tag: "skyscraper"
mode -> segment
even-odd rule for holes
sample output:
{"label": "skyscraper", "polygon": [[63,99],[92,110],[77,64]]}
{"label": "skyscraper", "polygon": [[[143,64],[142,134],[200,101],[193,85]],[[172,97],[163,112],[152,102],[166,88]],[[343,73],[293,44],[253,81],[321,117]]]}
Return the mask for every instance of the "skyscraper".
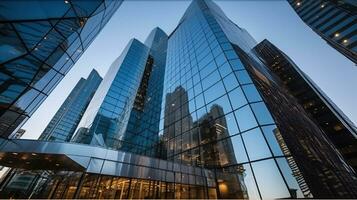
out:
{"label": "skyscraper", "polygon": [[121,4],[121,0],[115,1],[93,0],[74,1],[70,0],[60,1],[16,1],[6,0],[0,2],[0,32],[1,36],[0,53],[0,137],[6,138],[15,133],[16,129],[20,128],[62,79],[108,21]]}
{"label": "skyscraper", "polygon": [[172,33],[168,36],[157,28],[153,30],[144,44],[135,39],[131,40],[120,56],[114,61],[83,117],[73,139],[76,143],[62,143],[50,141],[2,140],[0,165],[21,168],[21,172],[31,174],[37,177],[30,194],[15,192],[10,184],[16,174],[8,174],[0,186],[0,193],[7,197],[58,198],[198,198],[270,199],[277,198],[357,198],[356,176],[319,124],[283,81],[255,49],[257,43],[247,32],[228,19],[220,8],[211,1],[195,0],[190,5]]}
{"label": "skyscraper", "polygon": [[291,6],[305,23],[314,31],[318,34],[330,45],[349,59],[356,64],[357,62],[357,12],[356,14],[357,6],[356,1],[350,0],[342,0],[338,1],[330,0],[318,0],[314,1],[308,0],[288,0]]}
{"label": "skyscraper", "polygon": [[306,74],[303,73],[290,58],[268,40],[262,40],[254,49],[256,53],[271,71],[276,76],[280,79],[286,89],[295,97],[298,102],[304,109],[317,123],[331,141],[334,144],[345,159],[354,169],[357,173],[357,129],[353,123],[343,113]]}
{"label": "skyscraper", "polygon": [[99,88],[88,108],[81,121],[74,139],[77,142],[108,147],[110,148],[119,149],[123,144],[123,138],[127,128],[132,109],[134,109],[134,103],[136,109],[140,109],[145,100],[145,97],[141,90],[145,90],[147,83],[145,76],[151,72],[152,64],[152,60],[149,56],[149,48],[138,40],[132,39],[123,52],[113,63],[107,73],[102,84]]}
{"label": "skyscraper", "polygon": [[48,140],[68,142],[72,137],[83,114],[92,98],[100,83],[102,79],[96,70],[92,70],[87,79],[81,78],[71,92],[59,109],[49,123],[39,138],[41,140]]}

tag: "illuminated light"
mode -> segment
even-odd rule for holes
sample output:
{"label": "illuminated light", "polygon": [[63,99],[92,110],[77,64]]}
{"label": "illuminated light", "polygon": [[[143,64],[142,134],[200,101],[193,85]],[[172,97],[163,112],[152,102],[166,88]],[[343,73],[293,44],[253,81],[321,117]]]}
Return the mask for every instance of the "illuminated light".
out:
{"label": "illuminated light", "polygon": [[68,4],[70,2],[67,0],[65,0],[64,3]]}
{"label": "illuminated light", "polygon": [[324,8],[326,6],[323,4],[319,7]]}
{"label": "illuminated light", "polygon": [[339,33],[335,33],[334,35],[335,37],[339,37],[340,34]]}
{"label": "illuminated light", "polygon": [[35,153],[33,153],[30,155],[37,156],[37,154]]}
{"label": "illuminated light", "polygon": [[301,4],[301,2],[297,2],[297,4],[295,5],[300,6]]}
{"label": "illuminated light", "polygon": [[18,155],[18,153],[14,152],[15,153],[11,153],[14,155]]}
{"label": "illuminated light", "polygon": [[224,183],[219,183],[219,191],[222,193],[227,193],[228,191],[228,186]]}
{"label": "illuminated light", "polygon": [[61,165],[57,163],[54,165],[58,166]]}
{"label": "illuminated light", "polygon": [[172,104],[172,106],[175,106],[175,104]]}
{"label": "illuminated light", "polygon": [[47,40],[47,37],[45,35],[44,40]]}
{"label": "illuminated light", "polygon": [[33,50],[37,51],[39,49],[37,47]]}
{"label": "illuminated light", "polygon": [[344,43],[346,44],[348,41],[347,39],[344,39],[343,42]]}

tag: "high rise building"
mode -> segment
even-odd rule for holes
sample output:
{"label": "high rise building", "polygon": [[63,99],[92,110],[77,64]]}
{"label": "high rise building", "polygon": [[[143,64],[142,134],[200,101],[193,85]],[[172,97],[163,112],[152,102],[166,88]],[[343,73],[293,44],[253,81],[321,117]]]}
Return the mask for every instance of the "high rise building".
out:
{"label": "high rise building", "polygon": [[[162,77],[165,60],[159,60],[166,49],[166,45],[167,35],[161,30],[157,28],[152,31],[146,42],[146,45],[135,39],[131,40],[123,52],[113,63],[104,79],[103,83],[99,88],[82,119],[78,127],[78,130],[73,140],[76,142],[102,146],[115,149],[125,148],[138,151],[148,145],[150,140],[156,141],[152,135],[157,133],[158,124],[152,126],[154,130],[150,130],[150,120],[159,119],[157,116],[152,116],[156,109],[160,109],[162,89],[160,86],[160,79],[162,86],[163,79]],[[154,55],[149,53],[154,51]],[[151,46],[154,46],[151,52]],[[159,110],[156,115],[160,114]],[[155,110],[152,106],[156,106]],[[143,140],[146,143],[142,144]],[[158,92],[158,94],[152,95]]]}
{"label": "high rise building", "polygon": [[54,1],[16,1],[6,0],[0,2],[0,35],[1,33],[0,56],[0,137],[6,138],[15,133],[17,129],[21,127],[67,73],[122,3],[122,1],[87,0],[79,1],[70,0]]}
{"label": "high rise building", "polygon": [[266,65],[281,81],[286,89],[295,97],[298,102],[304,109],[317,123],[331,141],[343,156],[350,166],[352,166],[357,173],[357,127],[344,114],[307,75],[302,72],[290,58],[268,40],[264,40],[254,47],[254,49],[258,56]]}
{"label": "high rise building", "polygon": [[337,1],[333,0],[317,0],[313,1],[309,0],[288,0],[289,3],[304,22],[314,31],[318,34],[330,45],[345,56],[356,64],[357,62],[357,11],[357,3],[353,0],[341,0]]}
{"label": "high rise building", "polygon": [[147,198],[223,198],[248,199],[302,198],[306,197],[323,198],[357,198],[357,178],[353,170],[346,162],[328,135],[309,110],[305,108],[293,90],[289,88],[257,50],[257,43],[247,32],[228,19],[220,8],[211,1],[195,0],[190,5],[172,33],[168,36],[158,28],[154,29],[144,44],[135,39],[131,40],[120,56],[114,61],[99,87],[83,117],[72,140],[78,143],[62,143],[51,141],[2,140],[0,165],[17,168],[18,172],[36,177],[33,185],[18,191],[16,173],[9,173],[0,184],[0,194],[5,197],[29,198],[113,198],[124,199]]}
{"label": "high rise building", "polygon": [[59,109],[49,123],[39,138],[41,140],[59,141],[68,142],[72,137],[83,114],[102,80],[102,79],[96,70],[92,70],[87,79],[81,78],[71,92]]}

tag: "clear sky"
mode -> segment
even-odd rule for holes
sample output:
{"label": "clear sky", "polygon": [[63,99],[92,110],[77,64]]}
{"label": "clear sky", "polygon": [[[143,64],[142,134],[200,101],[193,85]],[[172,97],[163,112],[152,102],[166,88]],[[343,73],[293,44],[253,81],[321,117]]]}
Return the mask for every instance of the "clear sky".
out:
{"label": "clear sky", "polygon": [[[357,123],[357,94],[356,90],[357,82],[357,68],[354,64],[331,47],[307,26],[303,23],[286,1],[227,1],[221,0],[216,2],[231,20],[241,27],[246,29],[258,42],[266,38],[272,42],[294,60],[297,65],[324,91],[355,124]],[[119,56],[129,40],[134,37],[143,42],[151,30],[157,26],[161,28],[169,35],[177,25],[179,20],[191,1],[125,1],[105,27],[61,82],[23,127],[27,131],[22,138],[29,139],[37,139],[77,82],[82,77],[86,77],[94,67],[103,77],[114,59]]]}

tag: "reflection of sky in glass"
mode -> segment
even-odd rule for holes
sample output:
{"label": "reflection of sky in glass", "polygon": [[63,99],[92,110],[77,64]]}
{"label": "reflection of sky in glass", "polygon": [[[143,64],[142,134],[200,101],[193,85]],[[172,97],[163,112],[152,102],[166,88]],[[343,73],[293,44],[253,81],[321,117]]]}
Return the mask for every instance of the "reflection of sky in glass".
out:
{"label": "reflection of sky in glass", "polygon": [[[305,43],[298,44],[291,40],[291,38],[299,38],[293,35],[297,33],[288,34],[291,30],[288,29],[288,25],[283,28],[278,28],[274,29],[275,26],[266,29],[266,32],[256,27],[251,27],[244,26],[244,23],[249,23],[257,22],[259,16],[254,17],[256,13],[252,12],[253,6],[244,2],[218,2],[224,6],[222,6],[223,10],[232,10],[224,5],[237,4],[241,3],[247,6],[246,11],[237,12],[242,6],[230,6],[238,13],[231,18],[243,27],[244,27],[255,36],[254,33],[261,33],[257,38],[259,42],[261,38],[267,37],[277,44],[277,46],[281,46],[283,50],[287,49],[287,54],[293,58],[301,58],[302,61],[297,61],[298,64],[302,64],[302,68],[307,67],[311,65],[316,66],[314,70],[306,70],[312,75],[316,74],[319,68],[325,61],[321,59],[321,63],[316,62],[315,58],[305,55],[306,46],[300,45]],[[127,16],[125,22],[121,22],[120,17],[132,14],[127,11],[128,8],[134,9],[135,6],[130,4],[132,3],[124,4],[112,21],[112,23],[109,23],[108,27],[113,27],[113,21],[122,23],[123,26],[127,25],[129,27],[125,35],[130,38],[136,36],[140,39],[148,33],[144,31],[138,34],[138,27],[144,30],[150,25],[157,24],[149,28],[150,31],[155,26],[159,25],[165,30],[169,30],[168,33],[176,26],[178,19],[182,14],[188,2],[182,2],[175,6],[177,16],[174,16],[168,13],[168,17],[164,19],[155,18],[158,14],[147,8],[150,8],[156,4],[153,1],[151,6],[140,1],[148,7],[144,8],[150,10],[150,14],[153,17],[146,20],[142,20],[145,13],[139,5],[135,13],[136,13],[142,21],[148,22],[152,19],[152,23],[141,24],[140,20],[136,21],[137,19],[128,20]],[[289,195],[283,182],[282,178],[279,174],[275,163],[271,160],[266,160],[253,163],[252,164],[260,191],[263,198],[282,197],[288,197]],[[117,33],[117,35],[120,35],[120,31],[113,28],[109,29],[107,28],[103,33],[106,37],[105,39],[99,36],[97,41],[102,43],[94,42],[93,47],[88,50],[87,54],[85,54],[77,65],[84,65],[85,62],[91,61],[91,59],[86,57],[86,55],[94,55],[93,52],[97,52],[100,47],[105,48],[108,55],[102,55],[98,54],[96,57],[100,57],[101,62],[92,62],[91,66],[95,65],[100,66],[106,66],[107,64],[106,60],[110,60],[113,54],[118,54],[118,53],[122,47],[118,41],[122,42],[121,37],[115,37],[111,34]],[[202,81],[203,90],[208,89],[195,98],[196,108],[201,108],[196,111],[197,117],[200,118],[209,110],[210,106],[204,107],[205,103],[209,103],[216,99],[216,98],[225,94],[224,81],[213,85],[218,79],[217,73],[205,72],[206,79]],[[269,157],[271,156],[262,134],[259,129],[255,129],[242,134],[250,159],[253,160]],[[283,20],[284,24],[287,21],[289,25],[298,20],[293,14],[291,9],[285,3],[279,2],[275,2],[268,6],[264,7],[257,6],[254,10],[261,9],[260,13],[267,14],[264,20],[278,21]],[[245,106],[234,112],[234,113],[238,122],[239,128],[243,131],[256,127],[258,125],[251,110],[250,106]],[[244,181],[248,188],[250,198],[254,199],[258,198],[258,194],[255,188],[254,181],[249,165],[244,165],[246,175]],[[339,70],[344,71],[348,71],[349,63],[337,55],[327,50],[327,54],[333,54],[329,59],[336,59],[337,61],[325,64],[333,69],[332,63],[339,63]],[[252,105],[253,109],[257,109],[257,118],[261,124],[269,124],[271,119],[262,117],[266,111],[266,110],[260,108],[258,103],[256,107]],[[63,87],[71,87],[64,84],[70,84],[70,81],[64,82],[67,80],[71,79],[81,73],[85,73],[85,69],[74,71],[69,74],[62,84],[60,84],[58,88]],[[235,74],[239,78],[240,84],[252,83],[247,75],[246,71],[240,71]],[[273,135],[266,135],[268,142],[274,153],[279,153],[276,148],[279,148],[273,138]],[[318,43],[316,38],[312,41],[313,36],[311,35],[306,36],[306,41],[312,40],[311,44],[315,44],[320,48],[318,52],[322,54],[324,46]],[[285,14],[289,17],[283,19],[281,18],[277,18],[277,11],[270,13],[266,13],[266,10],[270,10],[273,6],[276,10],[280,9],[280,15]],[[292,29],[298,33],[303,33],[297,36],[303,39],[305,36],[306,29],[300,24],[301,30],[296,30],[296,26]],[[236,98],[229,93],[229,97],[235,106],[238,102],[242,101],[237,108],[245,104],[244,100],[234,99]],[[253,95],[254,91],[247,89],[249,95],[248,98],[251,101],[262,100]],[[225,71],[225,64],[218,69],[222,76],[226,75],[230,72]],[[162,10],[166,5],[168,9],[164,12],[171,12],[169,4],[165,2],[161,6]],[[100,46],[108,41],[110,37],[110,43],[116,44],[116,46]],[[326,79],[322,78],[318,79],[317,83],[325,81],[325,86],[328,85]],[[194,87],[195,91],[203,92],[202,91],[201,85]],[[35,128],[31,128],[31,123],[28,123],[29,130],[34,134],[34,132]],[[349,76],[346,77],[345,81],[353,82]],[[331,90],[334,95],[338,96],[339,92],[337,91]],[[232,91],[232,95],[236,91],[241,91],[241,87]],[[287,183],[291,182],[292,188],[296,187],[291,179]],[[138,26],[132,29],[130,27],[137,22]],[[222,99],[217,99],[217,104],[226,97],[225,95]],[[236,160],[245,160],[244,155],[242,153],[243,158],[239,158]],[[247,16],[238,21],[239,16]],[[325,73],[331,73],[326,67]],[[207,59],[205,64],[208,64],[211,59]],[[106,69],[101,69],[100,72],[104,73]],[[216,62],[220,63],[221,59],[217,59]],[[168,19],[174,19],[170,22],[166,21]],[[287,34],[287,37],[279,37],[283,35]],[[55,90],[53,96],[58,95]],[[31,120],[33,124],[39,123]],[[120,23],[115,25],[120,28]],[[348,105],[348,99],[344,102]],[[43,107],[48,104],[47,100]],[[268,36],[263,34],[269,32]],[[280,39],[286,42],[279,42]],[[228,86],[229,91],[235,87],[229,88]],[[230,18],[231,13],[227,13]],[[236,63],[239,68],[240,63]],[[337,72],[336,74],[337,78],[339,75]],[[163,13],[158,12],[161,16]],[[131,20],[131,24],[127,22]],[[259,115],[260,111],[263,115]],[[239,145],[239,141],[235,144]],[[195,121],[195,116],[192,117]],[[339,84],[342,82],[336,82]],[[337,90],[340,88],[334,88]],[[227,105],[221,105],[224,107]],[[277,32],[272,32],[273,30]],[[113,33],[108,32],[113,31]],[[35,137],[34,135],[30,137]],[[240,95],[235,96],[239,97]]]}
{"label": "reflection of sky in glass", "polygon": [[252,163],[252,165],[255,175],[259,189],[261,193],[263,199],[272,199],[279,198],[290,197],[290,195],[285,186],[284,182],[282,178],[278,173],[278,169],[275,164],[273,160],[269,159],[271,160],[268,160]]}

